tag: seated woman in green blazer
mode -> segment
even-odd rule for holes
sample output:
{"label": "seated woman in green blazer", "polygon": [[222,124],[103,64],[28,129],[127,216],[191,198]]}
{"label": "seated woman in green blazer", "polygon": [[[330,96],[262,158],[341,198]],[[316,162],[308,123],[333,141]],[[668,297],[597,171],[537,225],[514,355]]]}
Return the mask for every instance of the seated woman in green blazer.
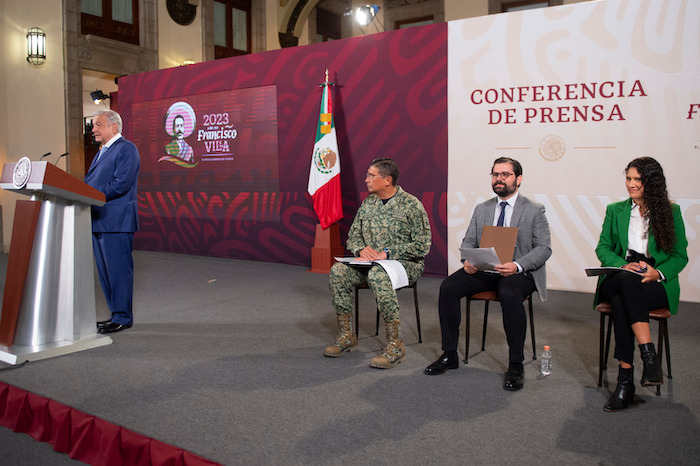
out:
{"label": "seated woman in green blazer", "polygon": [[654,158],[644,157],[632,160],[625,169],[626,185],[630,199],[608,205],[596,253],[602,266],[619,267],[641,273],[641,276],[628,273],[615,273],[604,276],[599,283],[595,302],[607,301],[611,304],[616,344],[614,357],[620,361],[617,388],[604,407],[605,411],[616,411],[629,407],[635,391],[633,373],[634,339],[638,341],[643,365],[642,386],[662,385],[663,377],[660,362],[651,339],[649,324],[649,311],[660,308],[668,308],[673,315],[677,312],[680,293],[678,275],[688,262],[685,230],[679,206],[669,200],[662,167]]}

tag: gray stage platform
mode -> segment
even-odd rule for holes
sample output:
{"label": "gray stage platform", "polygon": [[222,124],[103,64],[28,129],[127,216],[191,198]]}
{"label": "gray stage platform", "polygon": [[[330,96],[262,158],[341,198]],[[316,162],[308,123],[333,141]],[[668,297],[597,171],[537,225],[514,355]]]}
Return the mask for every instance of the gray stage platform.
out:
{"label": "gray stage platform", "polygon": [[[507,354],[498,304],[491,311],[485,352],[478,351],[483,306],[477,305],[472,317],[472,344],[469,364],[438,377],[426,377],[421,371],[441,353],[436,300],[441,279],[423,277],[419,286],[424,343],[418,345],[411,292],[401,292],[403,331],[408,353],[406,362],[386,371],[369,368],[369,360],[379,351],[384,337],[374,337],[374,311],[369,292],[362,293],[360,340],[357,350],[339,359],[323,358],[322,349],[334,339],[335,321],[330,304],[327,276],[308,272],[304,267],[136,251],[135,327],[113,336],[114,344],[10,369],[0,362],[0,380],[55,400],[223,464],[694,464],[700,456],[699,396],[700,368],[696,361],[700,330],[700,305],[684,303],[669,323],[674,378],[663,386],[660,398],[650,389],[637,388],[637,404],[626,412],[611,414],[602,409],[612,387],[597,388],[598,315],[592,310],[590,294],[552,291],[548,303],[535,303],[538,354],[546,343],[553,349],[554,372],[546,378],[539,374],[536,362],[526,361],[526,389],[512,394],[501,389]],[[70,464],[75,462],[24,435],[0,427],[1,465]],[[108,314],[98,293],[98,318]],[[614,381],[615,371],[611,366],[607,378]],[[3,274],[8,256],[1,256]],[[526,356],[532,354],[528,338]]]}

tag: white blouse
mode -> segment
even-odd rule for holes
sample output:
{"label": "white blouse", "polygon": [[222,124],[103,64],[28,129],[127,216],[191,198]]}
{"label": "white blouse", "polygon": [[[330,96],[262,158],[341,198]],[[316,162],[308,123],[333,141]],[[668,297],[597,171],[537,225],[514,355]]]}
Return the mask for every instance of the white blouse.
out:
{"label": "white blouse", "polygon": [[635,251],[648,257],[648,237],[649,219],[642,216],[640,206],[632,201],[632,207],[628,232],[628,251]]}

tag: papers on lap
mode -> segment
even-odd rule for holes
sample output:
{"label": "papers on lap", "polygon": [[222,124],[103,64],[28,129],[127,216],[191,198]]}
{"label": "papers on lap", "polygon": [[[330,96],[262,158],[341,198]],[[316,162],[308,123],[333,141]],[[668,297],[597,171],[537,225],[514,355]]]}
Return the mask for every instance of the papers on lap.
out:
{"label": "papers on lap", "polygon": [[462,259],[467,261],[473,266],[482,271],[495,272],[493,269],[498,265],[513,261],[518,229],[517,227],[501,227],[489,225],[483,227],[479,248],[460,248],[461,255]]}
{"label": "papers on lap", "polygon": [[518,229],[517,227],[501,227],[489,225],[484,225],[479,246],[481,248],[494,248],[499,260],[499,264],[504,264],[513,261]]}
{"label": "papers on lap", "polygon": [[636,275],[643,276],[643,274],[639,272],[621,268],[617,267],[592,267],[590,268],[586,268],[585,271],[587,276],[596,276],[609,274],[617,272],[624,272],[631,273]]}
{"label": "papers on lap", "polygon": [[351,266],[370,266],[375,263],[383,267],[387,273],[391,281],[393,289],[401,288],[409,285],[407,274],[405,269],[399,261],[395,260],[362,261],[354,257],[333,257],[336,261],[344,263]]}
{"label": "papers on lap", "polygon": [[495,267],[501,263],[494,247],[488,248],[460,248],[461,256],[473,266],[482,271],[492,271]]}

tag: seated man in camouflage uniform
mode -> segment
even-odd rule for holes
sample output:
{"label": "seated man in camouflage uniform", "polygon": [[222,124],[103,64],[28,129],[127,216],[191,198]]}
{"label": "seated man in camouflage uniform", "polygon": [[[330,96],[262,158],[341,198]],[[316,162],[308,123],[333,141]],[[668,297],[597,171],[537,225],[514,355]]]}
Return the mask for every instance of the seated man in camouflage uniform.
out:
{"label": "seated man in camouflage uniform", "polygon": [[[393,159],[375,159],[370,166],[365,179],[370,195],[364,200],[357,213],[349,232],[346,249],[359,259],[369,261],[388,259],[398,260],[404,267],[410,283],[414,283],[424,271],[424,259],[431,247],[431,231],[428,216],[421,202],[397,185],[399,170]],[[340,357],[358,342],[352,327],[353,287],[366,282],[374,294],[379,311],[385,322],[387,342],[382,354],[372,359],[370,366],[378,368],[391,368],[405,359],[405,349],[400,336],[399,309],[397,295],[385,270],[378,263],[371,266],[350,266],[343,263],[335,263],[330,270],[330,287],[332,294],[332,302],[338,319],[339,333],[335,342],[324,350],[324,356]]]}

